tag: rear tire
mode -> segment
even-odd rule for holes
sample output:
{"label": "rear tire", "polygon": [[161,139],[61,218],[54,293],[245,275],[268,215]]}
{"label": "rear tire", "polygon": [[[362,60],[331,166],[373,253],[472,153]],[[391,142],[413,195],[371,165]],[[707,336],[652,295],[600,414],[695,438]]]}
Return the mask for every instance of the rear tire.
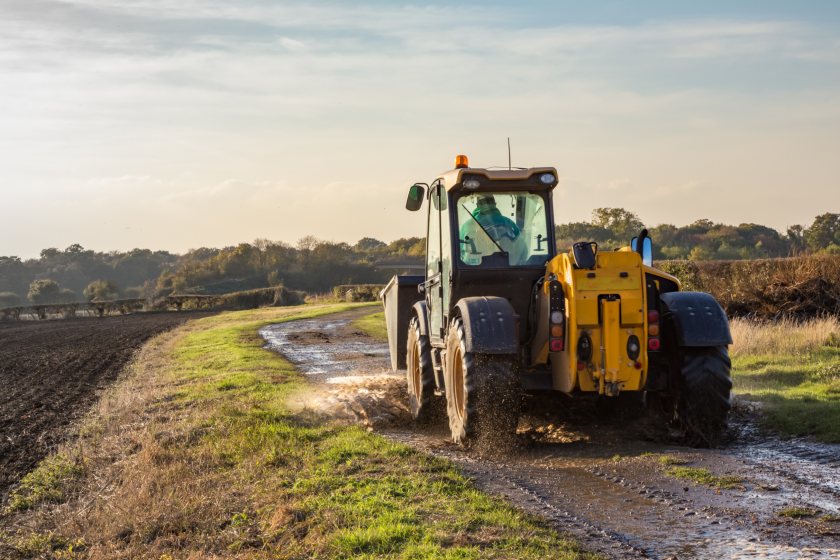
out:
{"label": "rear tire", "polygon": [[704,348],[681,348],[680,391],[676,406],[676,415],[685,436],[686,443],[695,447],[715,447],[722,441],[725,432],[727,416],[731,406],[731,395],[732,383],[730,375],[731,363],[726,346]]}
{"label": "rear tire", "polygon": [[411,320],[408,331],[407,342],[407,353],[406,357],[407,369],[406,377],[409,409],[413,419],[420,423],[427,423],[433,419],[433,404],[435,385],[430,343],[428,337],[421,334],[418,317],[414,316]]}
{"label": "rear tire", "polygon": [[515,442],[522,397],[521,386],[512,360],[506,357],[487,355],[476,355],[466,351],[465,331],[461,318],[452,320],[447,338],[445,372],[447,411],[452,438],[455,443],[467,445],[475,442],[480,448],[497,450],[511,447]]}

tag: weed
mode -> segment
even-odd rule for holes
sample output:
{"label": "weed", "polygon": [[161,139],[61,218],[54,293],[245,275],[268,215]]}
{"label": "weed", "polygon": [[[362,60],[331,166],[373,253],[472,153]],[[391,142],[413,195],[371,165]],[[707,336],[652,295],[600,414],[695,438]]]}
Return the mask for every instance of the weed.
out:
{"label": "weed", "polygon": [[664,466],[669,466],[686,465],[689,461],[685,459],[669,455],[661,455],[658,459],[659,463]]}
{"label": "weed", "polygon": [[82,466],[61,453],[49,457],[44,460],[32,471],[23,477],[19,485],[11,492],[7,508],[9,512],[25,511],[42,502],[61,502],[65,497],[65,493],[70,483],[82,473]]}
{"label": "weed", "polygon": [[717,476],[711,473],[708,469],[695,467],[675,466],[665,471],[667,475],[679,479],[686,480],[712,487],[728,489],[740,486],[743,481],[742,477],[732,476]]}
{"label": "weed", "polygon": [[36,558],[47,557],[57,560],[74,560],[80,557],[79,553],[84,552],[86,548],[85,541],[81,539],[69,539],[50,531],[44,533],[39,532],[25,533],[14,536],[8,534],[0,533],[0,544],[5,544],[21,556],[25,558]]}

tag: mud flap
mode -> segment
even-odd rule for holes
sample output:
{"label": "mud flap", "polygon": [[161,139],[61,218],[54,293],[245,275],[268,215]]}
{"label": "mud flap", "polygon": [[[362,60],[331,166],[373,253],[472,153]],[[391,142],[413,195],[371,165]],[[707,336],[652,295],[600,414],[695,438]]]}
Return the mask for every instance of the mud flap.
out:
{"label": "mud flap", "polygon": [[660,300],[667,311],[674,326],[678,345],[682,347],[705,347],[726,346],[732,343],[728,320],[725,313],[717,301],[709,294],[701,292],[673,292],[660,295]]}
{"label": "mud flap", "polygon": [[456,306],[463,321],[465,336],[466,351],[478,354],[517,354],[519,349],[519,317],[507,299],[498,297],[470,297],[461,299]]}

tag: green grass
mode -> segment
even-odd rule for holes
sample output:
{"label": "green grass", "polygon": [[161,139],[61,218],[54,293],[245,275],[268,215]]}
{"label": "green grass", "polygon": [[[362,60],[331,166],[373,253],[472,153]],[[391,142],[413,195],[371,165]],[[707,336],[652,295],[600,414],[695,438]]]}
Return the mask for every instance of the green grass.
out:
{"label": "green grass", "polygon": [[790,436],[802,436],[809,435],[826,442],[840,442],[840,348],[825,345],[809,352],[784,355],[748,355],[733,357],[733,381],[736,394],[749,394],[749,398],[765,403],[763,421],[767,427]]}
{"label": "green grass", "polygon": [[24,511],[44,502],[60,502],[65,499],[67,490],[83,472],[83,468],[79,462],[63,454],[57,454],[49,457],[41,462],[38,467],[23,477],[19,484],[10,494],[7,508],[7,512],[15,512]]}
{"label": "green grass", "polygon": [[739,487],[743,481],[740,477],[734,476],[718,476],[711,473],[708,469],[695,467],[675,466],[664,471],[667,475],[678,479],[691,481],[695,483],[717,488],[722,488],[726,489]]}
{"label": "green grass", "polygon": [[[287,556],[346,558],[576,558],[582,556],[573,543],[558,536],[541,522],[477,491],[449,462],[427,456],[356,427],[340,427],[308,421],[291,413],[284,403],[293,392],[306,390],[290,363],[263,348],[256,329],[275,320],[249,321],[247,314],[228,314],[201,320],[206,328],[186,336],[176,351],[179,379],[194,381],[189,389],[181,392],[184,400],[217,400],[224,396],[210,421],[214,428],[199,443],[215,454],[220,464],[251,480],[260,480],[275,493],[253,513],[253,524],[258,527],[268,551],[275,545]],[[383,333],[382,313],[375,313],[359,321]],[[269,521],[279,517],[286,521],[277,528]]]}
{"label": "green grass", "polygon": [[686,465],[689,461],[685,459],[668,455],[662,455],[658,457],[658,462],[663,466],[673,466]]}
{"label": "green grass", "polygon": [[384,312],[376,312],[361,318],[353,322],[352,326],[364,332],[372,337],[382,341],[387,341],[387,333]]}

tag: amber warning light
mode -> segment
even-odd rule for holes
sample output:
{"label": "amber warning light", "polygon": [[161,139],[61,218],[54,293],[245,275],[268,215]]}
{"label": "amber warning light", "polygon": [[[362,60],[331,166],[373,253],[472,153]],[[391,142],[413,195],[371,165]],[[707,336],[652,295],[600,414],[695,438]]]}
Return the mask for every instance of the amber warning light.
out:
{"label": "amber warning light", "polygon": [[465,168],[469,168],[469,163],[467,155],[457,155],[455,159],[455,169]]}

